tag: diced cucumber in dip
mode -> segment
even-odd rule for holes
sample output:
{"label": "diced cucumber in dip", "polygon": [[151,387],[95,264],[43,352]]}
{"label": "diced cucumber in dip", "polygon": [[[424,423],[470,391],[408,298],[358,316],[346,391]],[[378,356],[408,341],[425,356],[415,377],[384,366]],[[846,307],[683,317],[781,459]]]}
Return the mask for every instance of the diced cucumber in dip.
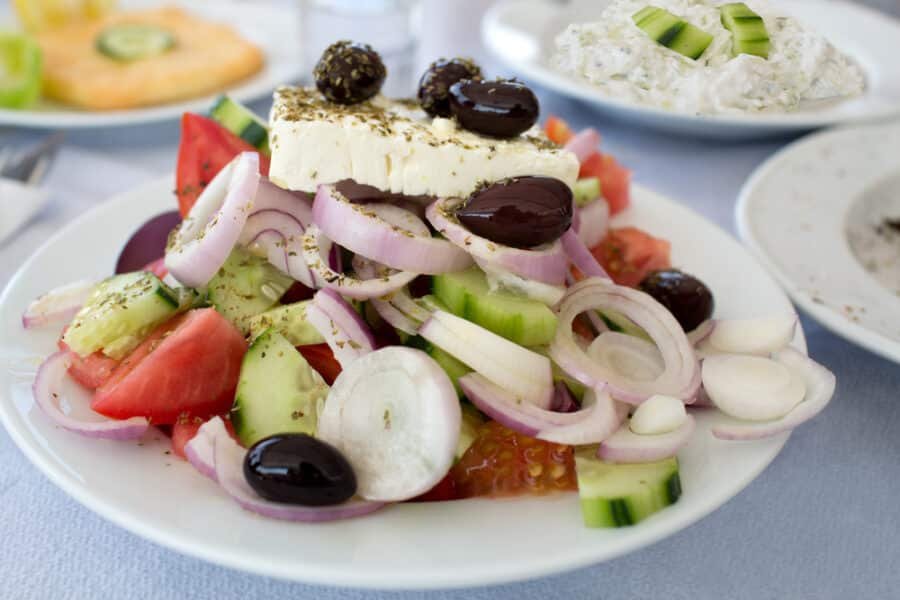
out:
{"label": "diced cucumber in dip", "polygon": [[31,38],[23,34],[2,32],[0,36],[0,107],[21,109],[26,108],[33,104],[40,95],[41,87],[42,56],[40,48]]}
{"label": "diced cucumber in dip", "polygon": [[152,25],[132,23],[124,23],[111,26],[101,31],[96,40],[96,48],[102,54],[114,60],[125,62],[129,62],[154,56],[164,53],[174,47],[176,42],[174,35],[168,30]]}
{"label": "diced cucumber in dip", "polygon": [[[725,114],[793,111],[815,102],[841,100],[860,95],[865,87],[865,75],[858,65],[826,39],[765,0],[749,0],[745,3],[720,5],[707,0],[615,0],[608,5],[597,21],[573,23],[558,34],[552,63],[559,71],[595,85],[603,94],[624,101],[690,114]],[[679,29],[677,19],[686,23]]]}

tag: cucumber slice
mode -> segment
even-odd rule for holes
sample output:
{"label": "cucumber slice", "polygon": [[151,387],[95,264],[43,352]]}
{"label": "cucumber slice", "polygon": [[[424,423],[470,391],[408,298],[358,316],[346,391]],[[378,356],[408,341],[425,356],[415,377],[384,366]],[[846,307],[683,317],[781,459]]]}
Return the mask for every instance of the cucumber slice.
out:
{"label": "cucumber slice", "polygon": [[406,340],[405,345],[422,350],[432,357],[447,374],[450,378],[459,397],[463,399],[464,395],[458,383],[459,378],[467,374],[472,372],[472,369],[451,355],[432,344],[420,336],[413,336]]}
{"label": "cucumber slice", "polygon": [[41,85],[42,53],[37,44],[30,38],[22,34],[8,33],[0,33],[0,107],[19,109],[26,108],[33,104],[40,95]]}
{"label": "cucumber slice", "polygon": [[732,54],[736,56],[741,53],[759,56],[766,59],[770,49],[770,40],[766,26],[762,18],[744,3],[732,3],[719,6],[722,25],[732,33]]}
{"label": "cucumber slice", "polygon": [[268,128],[266,122],[250,110],[226,95],[222,95],[217,100],[210,111],[210,117],[230,131],[266,155],[271,155],[268,139]]}
{"label": "cucumber slice", "polygon": [[276,305],[279,299],[294,282],[290,277],[281,273],[265,259],[254,255],[240,248],[235,248],[218,272],[208,283],[208,294],[210,303],[224,316],[241,330],[246,336],[250,331],[250,320]]}
{"label": "cucumber slice", "polygon": [[168,30],[152,25],[132,23],[124,23],[111,26],[101,31],[96,40],[96,49],[101,53],[114,60],[128,62],[160,55],[175,47],[175,36]]}
{"label": "cucumber slice", "polygon": [[149,272],[134,272],[111,277],[100,283],[74,318],[63,337],[63,341],[75,352],[81,356],[87,356],[101,349],[110,358],[121,359],[154,329],[180,311],[190,307],[191,300],[187,294],[174,291]]}
{"label": "cucumber slice", "polygon": [[306,309],[311,301],[304,301],[276,307],[248,319],[250,338],[254,339],[270,328],[282,335],[294,346],[320,344],[325,342],[323,336],[306,319]]}
{"label": "cucumber slice", "polygon": [[689,23],[668,11],[658,7],[648,6],[635,13],[632,18],[636,26],[647,34],[651,39],[688,58],[696,59],[700,57],[712,41],[713,36]]}
{"label": "cucumber slice", "polygon": [[466,271],[438,275],[433,277],[433,289],[435,296],[447,305],[450,312],[479,325],[515,343],[525,346],[548,345],[555,335],[557,324],[557,317],[545,304],[502,291],[491,292],[484,274],[479,268],[473,268]]}
{"label": "cucumber slice", "polygon": [[601,185],[600,180],[596,177],[577,179],[573,188],[573,195],[577,207],[582,207],[600,198],[601,194]]}
{"label": "cucumber slice", "polygon": [[675,457],[658,462],[638,464],[610,464],[596,458],[596,447],[584,447],[575,453],[576,472],[584,522],[587,527],[619,527],[633,525],[676,502],[681,495],[681,486],[678,463]]}
{"label": "cucumber slice", "polygon": [[243,360],[232,415],[232,423],[241,442],[248,447],[265,437],[282,433],[315,433],[319,410],[329,392],[329,387],[322,378],[284,336],[271,329],[258,337],[249,348]]}

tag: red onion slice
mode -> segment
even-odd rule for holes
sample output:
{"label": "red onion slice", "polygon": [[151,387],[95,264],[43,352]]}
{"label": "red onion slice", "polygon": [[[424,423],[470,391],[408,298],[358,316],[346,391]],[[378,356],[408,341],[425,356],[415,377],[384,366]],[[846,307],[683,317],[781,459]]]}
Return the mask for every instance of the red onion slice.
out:
{"label": "red onion slice", "polygon": [[22,324],[25,329],[31,329],[48,325],[68,322],[75,316],[96,286],[96,282],[85,280],[81,280],[58,287],[37,298],[29,304],[22,316]]}
{"label": "red onion slice", "polygon": [[[383,320],[396,329],[410,335],[416,335],[421,324],[430,317],[430,313],[416,304],[409,295],[406,288],[402,288],[392,294],[383,298],[373,298],[368,301]],[[354,270],[361,279],[366,280],[376,278],[387,269],[357,255],[353,259]],[[407,314],[399,308],[400,302],[408,307],[414,307],[414,314]],[[424,313],[424,318],[418,319],[417,316]]]}
{"label": "red onion slice", "polygon": [[324,522],[364,516],[384,507],[384,503],[353,499],[340,505],[311,507],[273,502],[260,497],[247,483],[243,473],[243,465],[246,452],[228,433],[221,418],[216,417],[202,426],[195,437],[187,444],[185,450],[191,464],[203,474],[218,482],[222,488],[244,509],[269,518],[298,522]]}
{"label": "red onion slice", "polygon": [[201,194],[179,230],[175,233],[172,246],[168,248],[165,257],[165,266],[177,280],[188,286],[195,287],[204,287],[220,268],[237,242],[253,205],[253,200],[259,185],[259,155],[254,152],[245,152],[240,154],[214,177]]}
{"label": "red onion slice", "polygon": [[317,287],[315,278],[303,256],[303,243],[304,227],[291,215],[276,209],[265,209],[253,213],[248,218],[239,241],[253,252],[261,252],[265,254],[269,262],[279,270],[308,287],[313,288]]}
{"label": "red onion slice", "polygon": [[368,327],[361,319],[354,309],[332,290],[321,290],[314,296],[313,303],[306,307],[306,319],[323,337],[343,369],[376,348],[374,337]]}
{"label": "red onion slice", "polygon": [[523,278],[553,285],[564,285],[569,261],[558,240],[548,245],[529,250],[513,248],[499,244],[474,234],[459,223],[455,216],[454,210],[464,200],[456,199],[439,199],[429,206],[426,212],[427,219],[435,228],[451,242],[467,252],[477,259],[490,263],[499,269],[510,271]]}
{"label": "red onion slice", "polygon": [[557,443],[574,445],[598,443],[604,440],[618,428],[625,414],[604,390],[587,390],[582,408],[574,412],[564,413],[543,409],[524,402],[520,402],[511,394],[478,373],[470,373],[457,380],[467,398],[483,412],[501,424],[522,434]]}
{"label": "red onion slice", "polygon": [[335,271],[328,265],[323,257],[331,252],[333,245],[332,241],[315,225],[310,225],[303,237],[303,257],[323,287],[335,290],[344,296],[355,299],[366,300],[388,295],[402,288],[418,276],[419,274],[405,271],[400,271],[387,276],[367,280],[363,280]]}
{"label": "red onion slice", "polygon": [[99,421],[84,421],[65,414],[60,408],[59,403],[64,394],[62,387],[67,376],[68,362],[68,352],[57,352],[48,357],[38,369],[32,388],[35,401],[45,414],[60,427],[87,437],[117,440],[128,440],[140,438],[146,433],[150,425],[147,419],[138,417],[120,421],[107,419]]}
{"label": "red onion slice", "polygon": [[601,141],[600,134],[593,128],[588,127],[582,130],[569,139],[564,146],[564,149],[574,153],[578,159],[579,163],[583,163],[589,156],[597,151]]}
{"label": "red onion slice", "polygon": [[554,390],[551,364],[549,359],[510,341],[469,321],[443,311],[435,311],[432,316],[419,330],[419,335],[462,362],[525,403],[544,409],[548,409],[552,402]]}
{"label": "red onion slice", "polygon": [[567,255],[576,268],[580,271],[587,277],[597,277],[605,279],[610,279],[610,277],[582,241],[574,230],[571,228],[563,234],[561,241]]}
{"label": "red onion slice", "polygon": [[[609,392],[618,400],[632,404],[638,404],[655,394],[664,394],[686,400],[694,397],[700,384],[700,369],[694,351],[677,321],[662,305],[645,293],[615,284],[607,279],[589,278],[571,287],[560,305],[560,316],[556,335],[550,346],[550,356],[569,375],[590,388],[609,384]],[[648,381],[641,381],[623,375],[593,360],[576,342],[572,329],[572,322],[580,313],[596,309],[612,309],[629,318],[649,335],[661,354],[665,368],[658,378]]]}
{"label": "red onion slice", "polygon": [[575,209],[578,216],[577,227],[573,220],[573,227],[578,234],[579,239],[583,242],[586,247],[593,248],[601,243],[608,231],[609,223],[609,205],[603,198],[599,198],[594,201],[582,207]]}
{"label": "red onion slice", "polygon": [[836,383],[834,374],[802,353],[792,348],[788,347],[775,354],[772,358],[798,374],[804,379],[806,386],[806,393],[803,400],[787,414],[779,419],[763,422],[740,421],[735,419],[730,419],[725,423],[713,427],[712,432],[715,437],[726,440],[754,440],[773,436],[790,430],[814,417],[827,406],[834,394]]}
{"label": "red onion slice", "polygon": [[561,381],[557,381],[554,385],[554,395],[550,410],[554,412],[567,413],[576,412],[580,408],[571,391],[565,383]]}
{"label": "red onion slice", "polygon": [[[440,238],[432,238],[427,228],[417,216],[401,208],[386,204],[381,205],[381,212],[375,210],[373,205],[352,203],[332,185],[320,185],[313,206],[313,217],[316,224],[331,240],[356,253],[398,270],[427,274],[437,274],[462,270],[472,265],[472,259],[465,251]],[[385,218],[385,206],[404,215],[403,221]]]}
{"label": "red onion slice", "polygon": [[688,414],[679,429],[667,433],[651,435],[639,435],[631,431],[627,423],[623,424],[615,433],[601,443],[597,453],[598,457],[608,462],[617,463],[637,463],[654,462],[675,456],[690,440],[695,430],[695,418]]}

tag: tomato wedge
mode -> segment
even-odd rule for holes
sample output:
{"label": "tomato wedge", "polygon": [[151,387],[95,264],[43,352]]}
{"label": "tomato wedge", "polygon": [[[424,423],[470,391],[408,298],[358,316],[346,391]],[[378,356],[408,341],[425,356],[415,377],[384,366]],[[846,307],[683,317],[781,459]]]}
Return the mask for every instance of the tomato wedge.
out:
{"label": "tomato wedge", "polygon": [[123,360],[106,383],[97,390],[91,405],[94,410],[111,418],[122,419],[138,416],[146,417],[156,424],[174,424],[181,418],[197,417],[204,418],[227,413],[231,408],[243,358],[247,345],[241,333],[228,321],[212,308],[190,311],[171,320],[157,329]]}
{"label": "tomato wedge", "polygon": [[624,210],[630,203],[630,188],[631,172],[618,163],[612,155],[596,152],[588,157],[582,164],[579,174],[579,178],[596,177],[600,180],[601,194],[608,202],[610,209],[610,214],[614,215]]}
{"label": "tomato wedge", "polygon": [[[181,458],[186,459],[185,450],[185,446],[197,433],[201,426],[208,421],[200,418],[182,418],[172,426],[171,440],[173,453]],[[227,416],[223,416],[226,428],[231,436],[238,441],[231,422]]]}
{"label": "tomato wedge", "polygon": [[574,135],[566,121],[556,116],[550,115],[545,122],[544,131],[549,139],[559,145],[563,145],[571,139]]}
{"label": "tomato wedge", "polygon": [[332,385],[337,376],[341,373],[342,369],[340,364],[335,358],[331,350],[327,344],[304,345],[296,348],[304,357],[313,369],[314,369],[321,375],[328,385]]}
{"label": "tomato wedge", "polygon": [[[176,176],[176,193],[182,217],[186,216],[202,191],[220,170],[241,152],[258,150],[211,119],[192,113],[184,113],[181,123],[181,140],[179,148]],[[260,154],[260,170],[262,175],[268,175],[269,165],[269,157]]]}
{"label": "tomato wedge", "polygon": [[68,352],[69,365],[68,370],[69,374],[77,383],[90,390],[94,390],[102,386],[111,378],[114,371],[119,366],[119,361],[108,357],[98,351],[86,357],[82,357],[70,350],[67,344],[60,339],[57,343],[60,350]]}
{"label": "tomato wedge", "polygon": [[635,227],[626,227],[615,229],[610,229],[603,241],[592,250],[593,254],[617,284],[636,287],[650,271],[671,268],[670,256],[671,244],[666,240],[657,238]]}

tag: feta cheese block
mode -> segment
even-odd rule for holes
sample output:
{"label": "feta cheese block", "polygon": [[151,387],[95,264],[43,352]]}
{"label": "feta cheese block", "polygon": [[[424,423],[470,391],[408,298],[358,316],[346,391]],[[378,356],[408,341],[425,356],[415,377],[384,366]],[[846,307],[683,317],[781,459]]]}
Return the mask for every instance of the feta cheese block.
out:
{"label": "feta cheese block", "polygon": [[271,166],[269,176],[274,183],[286,189],[313,192],[318,184],[350,179],[389,192],[413,196],[466,197],[480,185],[515,176],[537,175],[557,178],[572,187],[578,175],[579,163],[575,155],[551,142],[536,128],[510,140],[488,138],[462,129],[451,119],[429,117],[412,100],[392,100],[379,96],[359,104],[347,106],[327,102],[314,88],[282,87],[276,91],[270,122]]}

